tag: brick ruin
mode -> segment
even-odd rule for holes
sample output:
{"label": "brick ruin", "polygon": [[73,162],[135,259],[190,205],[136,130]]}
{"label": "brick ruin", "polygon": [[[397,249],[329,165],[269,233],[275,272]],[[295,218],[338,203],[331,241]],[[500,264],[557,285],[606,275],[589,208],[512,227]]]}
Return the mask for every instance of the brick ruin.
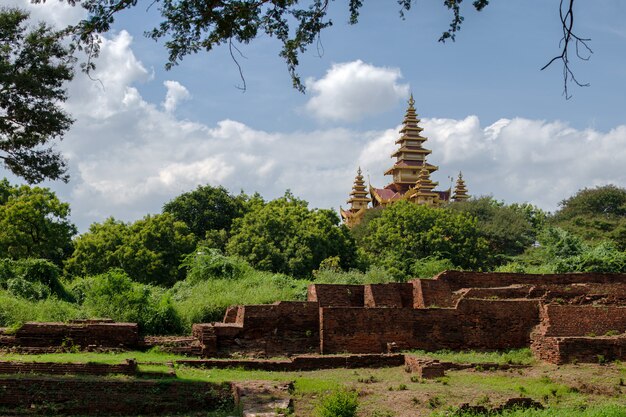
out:
{"label": "brick ruin", "polygon": [[391,349],[456,350],[492,350],[531,347],[540,359],[555,363],[574,361],[597,362],[626,358],[626,274],[603,274],[591,273],[534,275],[525,274],[446,271],[431,279],[417,279],[407,283],[356,285],[313,284],[309,286],[307,302],[279,302],[269,305],[238,306],[229,308],[222,323],[197,324],[193,326],[193,334],[200,342],[204,356],[227,356],[237,352],[251,355],[272,356],[312,353],[327,354],[350,353],[358,354],[387,352]]}
{"label": "brick ruin", "polygon": [[[588,273],[543,275],[446,271],[431,279],[417,279],[407,283],[356,285],[311,284],[306,302],[279,302],[268,305],[235,306],[228,309],[222,323],[194,324],[192,337],[178,338],[175,344],[178,351],[210,357],[226,357],[236,354],[265,357],[310,354],[372,354],[407,349],[440,350],[492,350],[531,347],[536,356],[551,363],[580,362],[600,362],[626,358],[626,274],[606,274]],[[81,347],[104,347],[134,349],[159,344],[159,338],[140,338],[137,326],[131,323],[80,322],[67,324],[28,323],[12,335],[0,334],[0,346],[28,349],[44,349],[70,342]]]}

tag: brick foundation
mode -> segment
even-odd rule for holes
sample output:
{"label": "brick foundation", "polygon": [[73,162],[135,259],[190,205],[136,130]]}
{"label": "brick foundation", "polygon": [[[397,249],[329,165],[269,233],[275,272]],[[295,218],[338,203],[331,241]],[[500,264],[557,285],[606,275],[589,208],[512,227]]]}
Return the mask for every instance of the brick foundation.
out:
{"label": "brick foundation", "polygon": [[233,399],[230,385],[195,382],[165,381],[150,381],[134,380],[130,381],[97,379],[92,380],[45,377],[0,378],[0,406],[15,412],[18,407],[25,413],[35,415],[53,414],[86,415],[158,415],[217,410],[220,406],[232,404]]}

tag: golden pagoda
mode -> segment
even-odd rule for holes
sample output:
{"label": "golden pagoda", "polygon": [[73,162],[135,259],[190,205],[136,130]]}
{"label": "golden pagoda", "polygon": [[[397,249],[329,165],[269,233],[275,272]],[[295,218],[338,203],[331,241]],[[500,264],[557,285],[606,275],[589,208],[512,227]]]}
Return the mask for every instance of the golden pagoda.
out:
{"label": "golden pagoda", "polygon": [[[434,189],[439,184],[431,180],[431,174],[438,170],[438,166],[427,163],[426,158],[432,151],[423,146],[427,139],[420,133],[424,130],[419,126],[420,120],[414,107],[415,101],[411,94],[400,132],[400,136],[395,142],[398,146],[397,150],[390,155],[395,159],[393,166],[383,174],[392,176],[392,182],[383,188],[377,188],[369,184],[369,191],[371,198],[368,198],[360,168],[355,179],[353,189],[348,202],[352,206],[347,210],[340,209],[341,216],[344,222],[348,227],[352,227],[360,223],[366,211],[370,209],[367,203],[372,202],[372,208],[383,208],[397,201],[406,200],[417,204],[440,206],[451,201],[452,189],[441,191]],[[460,201],[469,198],[465,184],[460,173],[455,189],[455,201]]]}
{"label": "golden pagoda", "polygon": [[430,180],[430,174],[425,160],[424,158],[424,163],[421,169],[414,187],[405,194],[410,201],[417,204],[436,205],[440,204],[439,194],[432,190],[439,184]]}
{"label": "golden pagoda", "polygon": [[368,197],[361,169],[359,166],[354,182],[353,189],[347,202],[351,207],[347,210],[340,209],[341,215],[348,227],[352,227],[360,222],[368,207],[368,203],[372,200]]}
{"label": "golden pagoda", "polygon": [[[426,163],[426,158],[432,151],[422,146],[428,139],[420,134],[424,130],[419,125],[420,120],[417,115],[414,107],[415,101],[411,93],[400,133],[399,139],[394,142],[400,146],[390,157],[396,158],[394,165],[386,171],[384,175],[391,175],[393,181],[383,188],[377,188],[370,186],[370,191],[373,206],[385,206],[396,201],[409,198],[414,192],[415,186],[422,171],[427,171],[429,181],[432,173],[438,170],[438,166]],[[433,184],[432,188],[428,188],[428,192],[437,194],[437,198],[433,198],[433,204],[437,205],[450,200],[450,190],[444,191],[436,191],[432,189],[438,184],[430,182],[424,185]]]}
{"label": "golden pagoda", "polygon": [[463,179],[462,172],[459,172],[459,175],[456,182],[453,195],[452,200],[456,202],[459,201],[463,201],[469,199],[470,196],[467,193],[467,189],[465,183]]}

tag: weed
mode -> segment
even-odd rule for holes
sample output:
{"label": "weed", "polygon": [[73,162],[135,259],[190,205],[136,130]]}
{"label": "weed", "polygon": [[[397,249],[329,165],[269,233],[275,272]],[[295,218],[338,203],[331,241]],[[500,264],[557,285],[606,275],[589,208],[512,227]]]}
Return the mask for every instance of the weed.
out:
{"label": "weed", "polygon": [[403,391],[408,389],[406,384],[400,384],[397,389],[399,391]]}
{"label": "weed", "polygon": [[320,417],[355,417],[358,406],[358,396],[356,392],[345,390],[347,389],[341,389],[323,397],[318,406],[317,411],[317,415]]}
{"label": "weed", "polygon": [[439,396],[435,396],[433,397],[429,397],[427,404],[430,409],[435,409],[441,406],[443,403]]}

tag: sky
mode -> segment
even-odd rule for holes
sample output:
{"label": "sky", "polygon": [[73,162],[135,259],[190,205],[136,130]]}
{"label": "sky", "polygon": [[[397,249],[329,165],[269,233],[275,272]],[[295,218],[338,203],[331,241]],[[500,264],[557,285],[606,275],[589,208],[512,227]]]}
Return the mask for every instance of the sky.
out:
{"label": "sky", "polygon": [[[464,22],[455,42],[436,42],[452,17],[439,1],[416,1],[403,21],[395,1],[366,0],[357,25],[349,25],[346,1],[330,2],[333,26],[322,33],[320,45],[303,54],[298,72],[307,85],[306,95],[294,90],[276,40],[266,35],[239,47],[247,91],[241,92],[238,70],[225,47],[188,57],[170,71],[163,69],[168,56],[163,44],[147,38],[142,34],[159,23],[158,3],[147,11],[148,2],[141,2],[133,11],[122,14],[102,40],[102,50],[91,80],[79,71],[68,87],[69,99],[64,105],[77,121],[57,147],[68,158],[70,183],[43,182],[72,206],[72,220],[83,233],[89,225],[111,216],[129,222],[160,211],[165,202],[200,185],[222,185],[232,192],[260,193],[267,199],[279,197],[288,189],[314,207],[336,209],[346,201],[359,165],[373,186],[382,187],[391,181],[382,173],[394,163],[391,158],[410,92],[414,95],[427,147],[433,151],[428,161],[441,167],[433,176],[443,190],[461,170],[471,195],[489,195],[508,203],[529,202],[549,211],[557,210],[559,202],[583,188],[609,184],[626,185],[626,1],[606,0],[576,3],[576,32],[589,39],[593,53],[588,61],[571,60],[578,80],[590,84],[589,88],[570,87],[571,99],[563,99],[562,67],[558,63],[541,72],[544,63],[559,53],[560,26],[557,0],[522,0],[494,1],[480,13],[472,10],[471,2],[463,3]],[[52,0],[35,6],[27,0],[1,0],[2,5],[16,5],[29,10],[35,19],[44,20],[61,28],[84,17],[83,9]],[[3,169],[10,181],[20,181]]]}

